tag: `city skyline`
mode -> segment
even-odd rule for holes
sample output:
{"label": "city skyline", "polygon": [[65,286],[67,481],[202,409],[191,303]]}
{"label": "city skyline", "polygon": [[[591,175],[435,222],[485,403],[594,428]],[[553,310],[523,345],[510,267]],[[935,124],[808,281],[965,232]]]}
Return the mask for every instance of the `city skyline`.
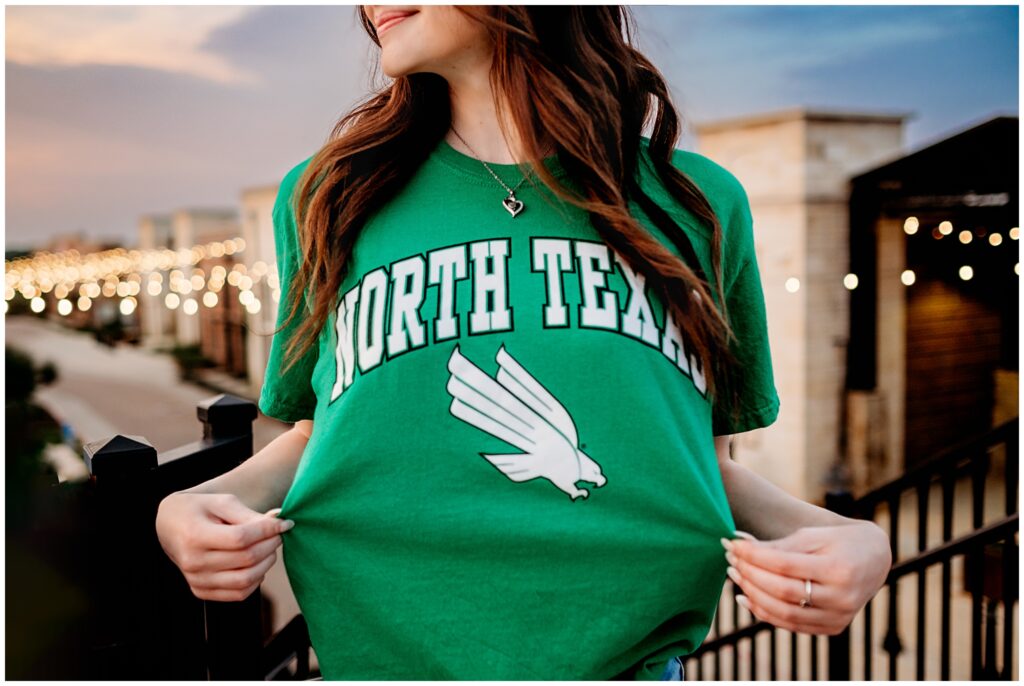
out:
{"label": "city skyline", "polygon": [[[236,207],[241,189],[277,183],[286,171],[321,145],[335,121],[370,89],[374,46],[355,21],[355,6],[254,7],[148,6],[70,7],[20,6],[7,8],[7,124],[6,249],[33,248],[55,236],[81,231],[90,239],[115,239],[134,246],[139,216],[189,207]],[[910,151],[997,114],[1018,114],[1017,6],[683,6],[633,6],[639,46],[665,75],[685,125],[794,107],[909,113],[904,146]],[[695,139],[685,136],[680,147],[695,148]]]}

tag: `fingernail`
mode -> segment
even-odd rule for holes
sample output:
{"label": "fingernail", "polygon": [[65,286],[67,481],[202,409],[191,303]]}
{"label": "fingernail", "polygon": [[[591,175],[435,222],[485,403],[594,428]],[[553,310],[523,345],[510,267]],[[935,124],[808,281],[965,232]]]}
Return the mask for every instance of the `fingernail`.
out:
{"label": "fingernail", "polygon": [[279,515],[282,509],[281,507],[276,507],[278,508],[273,508],[269,510],[265,513],[266,516],[275,517]]}
{"label": "fingernail", "polygon": [[723,537],[719,539],[723,546],[727,551],[731,551],[733,548],[732,542],[727,539]]}
{"label": "fingernail", "polygon": [[740,594],[735,596],[736,602],[749,611],[750,609],[749,601],[745,595]]}
{"label": "fingernail", "polygon": [[739,584],[741,579],[739,572],[733,566],[729,566],[726,571],[728,575],[734,583]]}
{"label": "fingernail", "polygon": [[735,555],[731,552],[726,552],[725,557],[731,566],[736,566],[736,559]]}
{"label": "fingernail", "polygon": [[754,535],[744,531],[736,530],[732,533],[735,535],[748,540],[757,542],[758,540]]}
{"label": "fingernail", "polygon": [[296,523],[292,520],[283,520],[282,522],[281,531],[287,531],[293,528]]}

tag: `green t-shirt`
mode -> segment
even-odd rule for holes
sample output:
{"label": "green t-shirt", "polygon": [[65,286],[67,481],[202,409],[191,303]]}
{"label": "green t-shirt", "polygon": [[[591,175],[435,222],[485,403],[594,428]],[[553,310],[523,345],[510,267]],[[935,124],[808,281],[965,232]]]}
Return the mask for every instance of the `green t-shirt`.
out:
{"label": "green t-shirt", "polygon": [[[737,424],[712,407],[701,372],[674,324],[666,328],[660,299],[601,240],[584,212],[525,182],[515,193],[526,207],[515,216],[501,204],[506,193],[480,162],[441,142],[398,195],[370,217],[353,249],[349,272],[328,325],[302,363],[281,374],[284,332],[274,337],[259,406],[265,414],[289,422],[312,417],[315,426],[279,515],[297,523],[284,537],[283,558],[325,679],[547,680],[606,679],[626,671],[641,680],[658,680],[667,658],[692,652],[705,638],[722,590],[727,564],[719,539],[734,530],[712,438],[773,423],[780,408],[771,368],[763,299],[746,194],[734,175],[701,154],[677,149],[673,162],[703,189],[722,222],[724,279],[740,361],[743,412]],[[296,224],[287,200],[309,158],[285,175],[273,213],[281,288],[287,289],[298,262]],[[710,233],[660,186],[648,161],[641,162],[641,184],[690,237],[705,273],[710,274]],[[522,177],[511,164],[490,166],[511,187]],[[635,205],[635,216],[679,254]],[[551,156],[544,163],[566,182],[566,170]]]}

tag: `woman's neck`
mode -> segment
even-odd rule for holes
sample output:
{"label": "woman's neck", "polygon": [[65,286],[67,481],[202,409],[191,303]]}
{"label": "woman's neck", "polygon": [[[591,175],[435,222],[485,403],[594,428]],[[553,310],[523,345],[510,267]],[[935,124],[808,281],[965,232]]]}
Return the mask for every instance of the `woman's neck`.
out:
{"label": "woman's neck", "polygon": [[[445,137],[446,141],[456,149],[483,161],[504,164],[516,163],[526,155],[522,153],[522,142],[518,132],[510,119],[505,120],[509,129],[508,140],[504,138],[499,125],[500,112],[497,108],[488,79],[488,69],[478,69],[463,74],[457,79],[448,78],[452,117],[452,126],[458,135],[449,130]],[[467,142],[471,150],[460,140],[459,135]]]}

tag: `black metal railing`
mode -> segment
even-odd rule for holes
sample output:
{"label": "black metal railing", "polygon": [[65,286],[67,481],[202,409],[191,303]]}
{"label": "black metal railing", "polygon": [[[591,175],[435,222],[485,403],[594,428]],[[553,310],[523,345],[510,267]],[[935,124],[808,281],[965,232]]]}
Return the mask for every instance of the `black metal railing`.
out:
{"label": "black metal railing", "polygon": [[[36,498],[39,515],[29,531],[19,534],[19,544],[49,573],[32,580],[34,594],[84,599],[72,626],[52,629],[58,638],[31,649],[41,656],[25,674],[7,674],[15,679],[248,680],[311,679],[309,634],[300,615],[275,635],[267,636],[265,598],[257,591],[241,602],[200,601],[158,543],[154,523],[159,502],[169,493],[196,485],[232,469],[253,454],[252,422],[258,414],[255,403],[225,393],[199,403],[196,411],[202,426],[202,439],[160,454],[143,437],[119,435],[86,445],[84,454],[90,473],[89,481],[57,483]],[[8,615],[8,630],[34,620],[30,617],[13,617]]]}
{"label": "black metal railing", "polygon": [[[788,680],[851,680],[854,643],[858,642],[861,657],[857,679],[876,679],[876,660],[880,651],[887,659],[884,678],[888,680],[938,678],[949,680],[954,645],[970,653],[970,679],[1014,680],[1017,672],[1013,662],[1014,610],[1018,595],[1018,422],[1017,418],[979,436],[950,447],[894,480],[854,500],[850,493],[828,493],[824,506],[845,516],[878,521],[883,508],[888,515],[878,523],[888,530],[894,563],[883,588],[843,632],[833,637],[793,633],[754,618],[736,603],[737,587],[728,579],[708,638],[686,660],[685,675],[690,679],[780,679],[780,637],[788,637]],[[962,588],[970,597],[970,621],[952,622],[958,598],[953,587],[953,564],[962,559]],[[914,510],[917,537],[913,554],[901,556],[901,520],[906,500]],[[915,599],[910,623],[899,603],[903,587],[912,582]],[[929,534],[934,532],[933,490],[941,499],[941,538],[929,544]],[[929,600],[929,572],[940,569],[938,616]],[[966,532],[954,534],[958,510],[969,497],[970,512]],[[884,603],[886,617],[884,635],[876,635],[873,616],[876,606]],[[908,635],[914,650],[910,666],[901,666],[900,659]],[[926,647],[937,631],[937,657],[928,662]],[[989,479],[1002,483],[1003,494],[990,494]],[[759,637],[766,637],[768,657],[760,659]],[[860,624],[858,637],[851,627]]]}
{"label": "black metal railing", "polygon": [[[160,454],[142,437],[120,435],[85,446],[85,456],[91,476],[87,482],[54,484],[41,503],[31,529],[18,535],[18,543],[50,573],[34,580],[38,597],[85,598],[83,608],[58,638],[36,650],[43,656],[29,672],[8,678],[177,680],[205,679],[309,680],[321,675],[310,668],[311,646],[305,620],[299,614],[275,635],[268,635],[264,599],[258,591],[239,603],[204,602],[193,595],[181,573],[161,549],[153,524],[160,499],[228,471],[253,455],[252,423],[258,413],[254,403],[224,393],[198,404],[197,412],[204,431],[200,440]],[[1015,679],[1013,614],[1018,594],[1018,423],[1016,419],[985,434],[952,447],[896,479],[856,499],[850,493],[828,493],[825,506],[846,516],[878,521],[889,533],[894,563],[883,588],[844,632],[835,636],[798,635],[756,620],[735,602],[737,588],[728,580],[708,638],[686,661],[686,679],[826,679],[875,678],[878,653],[887,658],[885,679],[927,678],[926,642],[937,632],[939,678],[949,680],[954,645],[970,652],[970,679]],[[970,597],[970,620],[954,622],[953,564],[962,559],[962,588]],[[904,509],[916,516],[917,540],[912,554],[901,556],[901,525]],[[903,585],[914,582],[915,610],[909,623],[899,601]],[[929,543],[930,526],[934,500],[941,500],[941,540]],[[929,571],[940,571],[938,616],[929,601]],[[956,533],[956,513],[969,496],[969,523]],[[876,635],[873,616],[877,605],[885,605],[885,634]],[[913,645],[912,665],[898,669],[907,636]],[[1002,503],[990,495],[989,478],[1002,479]],[[33,617],[17,617],[8,612],[8,633],[21,622],[42,621]],[[779,643],[788,636],[788,651],[783,661]]]}

